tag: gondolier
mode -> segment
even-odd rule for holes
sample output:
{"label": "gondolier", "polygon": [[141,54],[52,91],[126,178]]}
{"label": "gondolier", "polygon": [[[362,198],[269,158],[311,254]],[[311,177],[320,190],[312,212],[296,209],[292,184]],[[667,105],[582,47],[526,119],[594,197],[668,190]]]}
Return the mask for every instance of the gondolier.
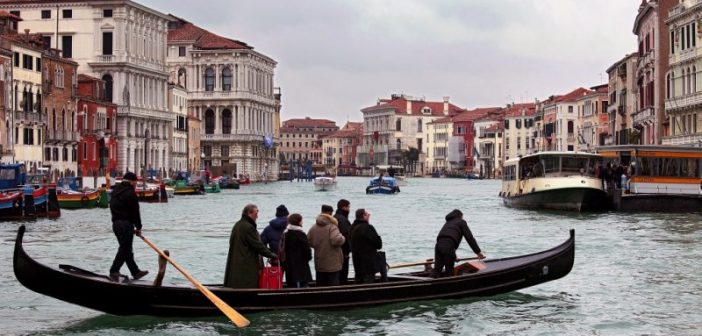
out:
{"label": "gondolier", "polygon": [[473,251],[477,255],[479,259],[484,259],[485,257],[468,227],[467,223],[463,218],[463,214],[460,210],[454,209],[445,217],[446,222],[438,234],[435,249],[435,264],[433,273],[434,277],[444,277],[453,275],[454,268],[454,264],[456,260],[456,251],[464,237]]}
{"label": "gondolier", "polygon": [[110,269],[110,279],[114,281],[119,281],[121,267],[126,262],[128,268],[135,280],[141,278],[146,275],[149,271],[139,269],[134,259],[133,250],[133,241],[134,235],[141,235],[141,230],[142,226],[138,201],[135,190],[137,183],[137,176],[131,172],[127,172],[124,176],[122,182],[114,187],[111,195],[110,208],[112,216],[113,230],[120,246]]}

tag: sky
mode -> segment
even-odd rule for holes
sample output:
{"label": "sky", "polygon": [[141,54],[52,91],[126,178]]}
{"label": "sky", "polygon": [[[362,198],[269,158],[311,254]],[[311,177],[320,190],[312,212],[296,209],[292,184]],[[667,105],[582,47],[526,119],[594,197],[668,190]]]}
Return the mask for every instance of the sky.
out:
{"label": "sky", "polygon": [[261,53],[277,61],[274,86],[281,88],[282,98],[281,120],[309,117],[335,120],[340,127],[347,121],[362,121],[361,108],[375,105],[379,99],[398,93],[440,102],[446,95],[454,105],[469,109],[543,100],[551,95],[563,94],[579,87],[588,87],[608,83],[607,68],[637,48],[636,38],[632,30],[640,0],[297,0],[293,1],[189,0],[137,0],[164,13],[174,14],[216,34],[245,42]]}

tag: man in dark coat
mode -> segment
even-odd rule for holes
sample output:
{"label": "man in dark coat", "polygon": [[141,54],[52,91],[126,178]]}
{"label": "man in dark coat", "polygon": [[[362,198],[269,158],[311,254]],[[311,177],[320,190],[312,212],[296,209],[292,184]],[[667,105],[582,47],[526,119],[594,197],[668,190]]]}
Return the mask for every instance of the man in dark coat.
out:
{"label": "man in dark coat", "polygon": [[340,285],[345,285],[348,283],[349,257],[351,251],[349,239],[351,228],[351,224],[348,218],[350,211],[350,202],[345,199],[340,199],[337,204],[337,209],[334,216],[337,220],[339,230],[346,240],[342,247],[344,259],[341,270],[339,274],[340,281]]}
{"label": "man in dark coat", "polygon": [[286,278],[287,285],[291,288],[300,288],[307,287],[312,278],[309,262],[312,258],[312,251],[306,234],[302,229],[302,219],[301,215],[294,213],[288,217],[289,225],[282,238],[281,251],[280,256]]}
{"label": "man in dark coat", "polygon": [[130,272],[135,280],[141,278],[146,275],[149,271],[139,269],[134,259],[133,250],[133,243],[134,235],[140,236],[142,227],[138,200],[135,190],[137,182],[137,177],[133,172],[128,172],[123,176],[123,181],[115,186],[112,190],[110,204],[110,209],[112,217],[113,231],[118,240],[119,246],[118,250],[110,270],[110,279],[113,281],[119,281],[121,267],[126,262]]}
{"label": "man in dark coat", "polygon": [[278,249],[280,242],[281,237],[287,226],[289,212],[285,205],[281,205],[276,208],[275,218],[270,221],[268,226],[266,226],[261,234],[261,241],[268,246],[269,249],[274,253],[278,254]]}
{"label": "man in dark coat", "polygon": [[256,205],[252,204],[248,204],[243,209],[241,218],[234,226],[230,238],[230,245],[225,272],[224,286],[234,288],[258,288],[258,283],[259,273],[262,267],[261,255],[273,259],[278,259],[277,255],[272,252],[262,243],[256,228],[256,220],[258,217],[258,209]]}
{"label": "man in dark coat", "polygon": [[356,283],[373,283],[377,271],[376,262],[377,251],[382,248],[382,239],[377,233],[374,227],[369,223],[370,213],[361,208],[356,211],[355,217],[350,234],[350,244],[355,274]]}
{"label": "man in dark coat", "polygon": [[435,249],[435,264],[433,274],[434,277],[439,277],[452,276],[454,272],[454,265],[457,258],[456,253],[463,237],[467,241],[473,251],[477,255],[479,259],[484,259],[485,255],[481,251],[466,222],[463,218],[463,213],[459,210],[455,209],[448,214],[445,218],[446,222],[438,234]]}

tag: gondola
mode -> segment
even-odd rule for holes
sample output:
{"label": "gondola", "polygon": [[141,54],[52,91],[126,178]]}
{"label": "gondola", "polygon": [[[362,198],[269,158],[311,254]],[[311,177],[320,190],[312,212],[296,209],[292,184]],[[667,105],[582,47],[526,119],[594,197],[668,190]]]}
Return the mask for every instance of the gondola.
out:
{"label": "gondola", "polygon": [[[564,277],[573,268],[575,247],[574,230],[570,230],[570,238],[560,245],[545,251],[521,256],[486,261],[486,268],[477,272],[436,279],[430,277],[426,271],[388,275],[388,281],[368,284],[321,287],[300,288],[266,289],[233,289],[215,285],[205,285],[216,295],[240,312],[253,312],[286,309],[336,309],[378,305],[407,301],[456,298],[493,295],[513,291]],[[150,281],[143,280],[116,282],[110,281],[106,275],[100,275],[68,265],[61,265],[57,268],[45,266],[31,258],[22,247],[25,227],[21,225],[16,238],[13,262],[15,276],[27,289],[64,301],[107,313],[118,315],[148,315],[166,317],[194,317],[219,315],[220,311],[194,287],[183,285],[154,286]]]}

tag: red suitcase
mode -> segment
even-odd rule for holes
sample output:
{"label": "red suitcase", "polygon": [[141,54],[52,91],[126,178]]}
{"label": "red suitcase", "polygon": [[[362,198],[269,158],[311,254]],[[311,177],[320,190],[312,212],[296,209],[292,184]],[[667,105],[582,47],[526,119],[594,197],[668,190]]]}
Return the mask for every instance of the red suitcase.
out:
{"label": "red suitcase", "polygon": [[259,288],[266,289],[282,289],[282,284],[283,272],[282,267],[276,266],[266,265],[261,271],[259,277]]}

